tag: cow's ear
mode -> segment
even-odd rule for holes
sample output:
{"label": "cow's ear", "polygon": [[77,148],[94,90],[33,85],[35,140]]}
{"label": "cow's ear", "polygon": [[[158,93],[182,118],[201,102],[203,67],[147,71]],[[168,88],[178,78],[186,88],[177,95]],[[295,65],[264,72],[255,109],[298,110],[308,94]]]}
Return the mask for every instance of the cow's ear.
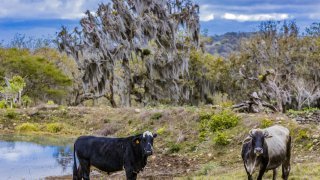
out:
{"label": "cow's ear", "polygon": [[268,131],[264,131],[264,137],[267,138],[271,138],[273,136],[271,135],[270,135]]}
{"label": "cow's ear", "polygon": [[132,142],[135,144],[140,144],[141,140],[140,136],[133,138]]}
{"label": "cow's ear", "polygon": [[247,138],[243,140],[243,144],[245,144],[251,141],[253,139],[249,136],[247,137],[245,137]]}
{"label": "cow's ear", "polygon": [[158,136],[157,133],[154,133],[153,136],[153,138],[156,138]]}

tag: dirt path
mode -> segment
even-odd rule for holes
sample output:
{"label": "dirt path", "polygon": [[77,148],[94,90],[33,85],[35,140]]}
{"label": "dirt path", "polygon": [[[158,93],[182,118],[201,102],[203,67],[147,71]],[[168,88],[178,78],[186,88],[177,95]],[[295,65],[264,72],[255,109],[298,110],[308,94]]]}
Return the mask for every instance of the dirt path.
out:
{"label": "dirt path", "polygon": [[[138,179],[171,179],[178,176],[185,176],[190,173],[198,169],[198,165],[196,159],[182,157],[175,155],[165,155],[161,154],[159,155],[154,155],[149,157],[147,165],[143,171],[138,174]],[[116,172],[109,175],[106,173],[95,170],[92,170],[91,177],[92,180],[99,179],[125,179],[125,172],[123,171]],[[64,176],[60,177],[47,177],[46,180],[67,179],[72,179],[72,176]]]}

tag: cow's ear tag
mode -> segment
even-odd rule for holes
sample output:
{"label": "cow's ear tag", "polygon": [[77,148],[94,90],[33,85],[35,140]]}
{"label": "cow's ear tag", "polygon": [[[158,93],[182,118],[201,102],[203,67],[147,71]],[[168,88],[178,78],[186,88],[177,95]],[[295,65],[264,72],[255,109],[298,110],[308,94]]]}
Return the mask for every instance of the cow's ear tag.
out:
{"label": "cow's ear tag", "polygon": [[136,144],[139,144],[141,142],[138,140],[136,140]]}

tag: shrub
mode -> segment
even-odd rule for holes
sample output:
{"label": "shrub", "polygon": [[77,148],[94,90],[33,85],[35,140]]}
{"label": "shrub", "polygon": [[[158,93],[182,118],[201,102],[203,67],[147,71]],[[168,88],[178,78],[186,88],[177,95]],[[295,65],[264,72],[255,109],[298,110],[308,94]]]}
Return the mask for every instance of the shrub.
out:
{"label": "shrub", "polygon": [[156,131],[158,135],[163,135],[164,134],[166,129],[164,128],[166,127],[161,127],[163,128],[160,128]]}
{"label": "shrub", "polygon": [[47,131],[52,132],[50,133],[55,133],[60,132],[63,128],[63,124],[59,123],[49,123],[51,124],[47,124],[46,127]]}
{"label": "shrub", "polygon": [[161,118],[162,117],[162,113],[161,112],[157,112],[153,114],[150,118],[153,120],[157,120]]}
{"label": "shrub", "polygon": [[170,143],[169,148],[169,153],[176,153],[180,151],[181,149],[181,145],[176,143]]}
{"label": "shrub", "polygon": [[308,139],[309,138],[307,130],[303,129],[302,129],[298,131],[297,140],[301,140]]}
{"label": "shrub", "polygon": [[47,105],[54,105],[55,104],[54,101],[50,100],[47,102]]}
{"label": "shrub", "polygon": [[215,144],[225,146],[223,145],[227,145],[231,142],[230,141],[227,135],[225,134],[227,133],[222,132],[218,132],[217,131],[216,136],[213,140]]}
{"label": "shrub", "polygon": [[5,100],[1,100],[0,103],[0,109],[2,109],[6,108],[6,101]]}
{"label": "shrub", "polygon": [[234,127],[238,124],[240,118],[237,116],[236,115],[236,114],[229,110],[224,110],[216,114],[213,112],[201,112],[200,115],[200,122],[199,127],[200,125],[199,135],[199,139],[200,141],[204,141],[207,135],[211,133],[215,133],[215,132],[227,129]]}
{"label": "shrub", "polygon": [[25,95],[23,96],[22,97],[22,101],[25,107],[28,107],[32,102],[32,100],[29,96]]}
{"label": "shrub", "polygon": [[273,125],[273,121],[269,119],[263,119],[261,123],[261,128],[265,128],[269,127]]}
{"label": "shrub", "polygon": [[215,132],[221,130],[229,129],[230,128],[234,127],[238,124],[239,118],[239,117],[235,115],[232,111],[228,110],[224,110],[216,114],[212,115],[211,118],[208,123],[208,128],[209,126],[210,131]]}
{"label": "shrub", "polygon": [[196,173],[199,175],[208,175],[209,172],[213,169],[217,167],[218,166],[214,163],[216,162],[211,161],[207,164],[203,165],[203,167]]}
{"label": "shrub", "polygon": [[201,130],[199,133],[199,139],[200,141],[204,141],[206,138],[207,133],[206,132],[205,130]]}
{"label": "shrub", "polygon": [[24,123],[16,127],[16,130],[23,132],[26,132],[39,131],[39,128],[38,124],[30,123]]}
{"label": "shrub", "polygon": [[102,120],[104,121],[102,122],[106,123],[110,123],[111,121],[111,120],[107,118]]}
{"label": "shrub", "polygon": [[18,113],[13,109],[7,109],[5,113],[5,117],[7,117],[11,119],[15,119],[17,117]]}

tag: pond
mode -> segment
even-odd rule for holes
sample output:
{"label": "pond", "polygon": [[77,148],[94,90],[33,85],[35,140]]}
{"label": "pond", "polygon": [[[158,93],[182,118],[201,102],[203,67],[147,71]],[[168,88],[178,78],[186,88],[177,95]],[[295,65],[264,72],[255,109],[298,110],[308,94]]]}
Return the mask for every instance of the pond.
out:
{"label": "pond", "polygon": [[45,177],[52,176],[67,175],[72,174],[73,156],[73,149],[72,145],[73,139],[62,138],[58,137],[33,136],[17,135],[0,135],[0,169],[1,179],[10,179],[14,180],[19,179],[44,179]]}

